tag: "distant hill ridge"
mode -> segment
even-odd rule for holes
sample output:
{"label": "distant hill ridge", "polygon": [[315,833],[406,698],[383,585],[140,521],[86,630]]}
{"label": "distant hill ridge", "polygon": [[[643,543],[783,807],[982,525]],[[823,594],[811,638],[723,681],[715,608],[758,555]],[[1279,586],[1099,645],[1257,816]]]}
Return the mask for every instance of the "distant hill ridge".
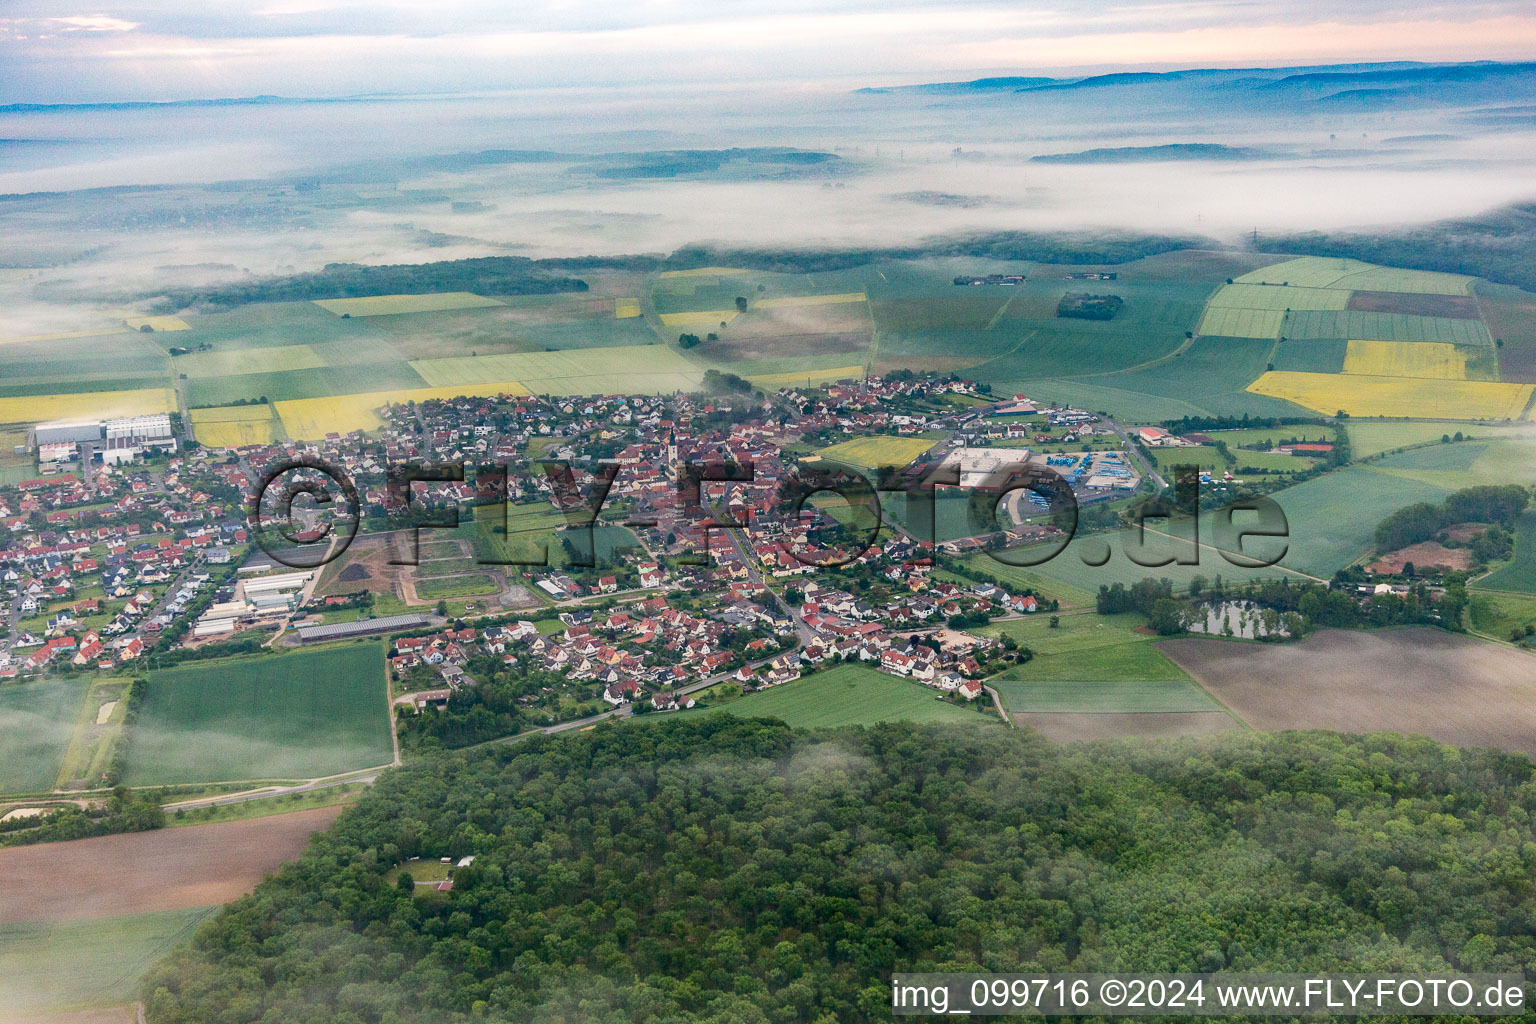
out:
{"label": "distant hill ridge", "polygon": [[1077,77],[1051,78],[1001,76],[965,81],[857,89],[861,94],[988,95],[1011,94],[1042,95],[1115,88],[1193,85],[1226,90],[1251,97],[1254,103],[1311,101],[1361,107],[1435,105],[1462,100],[1482,100],[1511,94],[1536,96],[1536,62],[1479,61],[1442,64],[1395,62],[1265,68],[1194,68],[1162,72],[1130,71]]}

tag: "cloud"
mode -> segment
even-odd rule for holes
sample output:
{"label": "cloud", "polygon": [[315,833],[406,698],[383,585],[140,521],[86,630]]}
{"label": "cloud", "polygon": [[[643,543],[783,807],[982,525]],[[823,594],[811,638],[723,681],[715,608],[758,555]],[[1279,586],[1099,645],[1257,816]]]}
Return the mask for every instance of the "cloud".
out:
{"label": "cloud", "polygon": [[893,80],[1110,66],[1274,64],[1351,60],[1516,58],[1536,55],[1536,14],[1524,0],[1432,1],[1408,8],[1396,0],[1358,0],[1346,6],[1314,0],[1188,2],[1184,0],[1049,0],[1024,6],[1009,0],[900,0],[882,5],[856,0],[639,0],[622,4],[561,0],[440,0],[428,5],[415,0],[127,0],[107,12],[58,15],[55,0],[10,0],[0,26],[0,102],[186,98],[271,92],[330,97],[359,92],[451,92],[542,86],[774,79],[826,80],[854,75]]}
{"label": "cloud", "polygon": [[89,32],[129,32],[139,27],[140,22],[132,22],[102,14],[53,17],[44,20],[66,32],[82,31]]}

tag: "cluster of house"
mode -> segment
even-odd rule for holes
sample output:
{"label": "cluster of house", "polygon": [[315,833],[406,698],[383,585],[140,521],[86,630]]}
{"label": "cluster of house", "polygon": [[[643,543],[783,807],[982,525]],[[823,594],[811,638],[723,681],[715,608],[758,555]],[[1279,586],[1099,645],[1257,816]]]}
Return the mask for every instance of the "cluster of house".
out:
{"label": "cluster of house", "polygon": [[[692,703],[673,694],[677,688],[721,676],[739,659],[770,658],[794,632],[793,621],[756,602],[740,600],[724,608],[717,617],[703,618],[667,604],[659,595],[606,613],[577,608],[560,614],[561,630],[543,632],[531,620],[482,628],[449,629],[425,636],[396,638],[390,664],[398,679],[419,666],[433,667],[442,677],[446,686],[428,691],[420,704],[446,700],[452,689],[474,682],[462,670],[473,656],[499,656],[503,663],[554,673],[574,682],[597,684],[603,700],[615,707],[635,703],[650,693],[655,707]],[[731,634],[741,628],[755,633],[739,653],[730,646]]]}
{"label": "cluster of house", "polygon": [[138,636],[124,637],[114,641],[105,640],[98,632],[90,630],[78,637],[66,634],[53,637],[44,642],[23,633],[23,642],[18,643],[9,650],[0,650],[0,681],[42,671],[63,659],[76,667],[95,666],[104,670],[136,659],[144,653],[144,640]]}

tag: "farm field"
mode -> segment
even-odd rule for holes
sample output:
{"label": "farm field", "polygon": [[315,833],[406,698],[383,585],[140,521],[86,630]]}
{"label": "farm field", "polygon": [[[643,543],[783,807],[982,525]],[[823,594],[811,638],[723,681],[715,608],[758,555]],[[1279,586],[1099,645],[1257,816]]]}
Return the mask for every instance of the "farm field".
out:
{"label": "farm field", "polygon": [[[1018,388],[1032,396],[1056,394],[1092,410],[1109,410],[1124,419],[1149,422],[1189,415],[1253,415],[1296,416],[1303,411],[1297,406],[1244,390],[1255,378],[1264,373],[1274,346],[1273,340],[1202,336],[1179,355],[1143,368],[1065,381],[1066,389],[1053,380]],[[1073,386],[1083,389],[1074,395]]]}
{"label": "farm field", "polygon": [[1352,259],[1327,257],[1298,257],[1270,264],[1235,278],[1236,283],[1287,284],[1294,287],[1341,288],[1353,290],[1458,295],[1469,294],[1472,279],[1461,275],[1383,267]]}
{"label": "farm field", "polygon": [[1286,317],[1284,310],[1270,309],[1246,309],[1212,306],[1202,317],[1199,328],[1199,334],[1225,337],[1274,339],[1280,336]]}
{"label": "farm field", "polygon": [[1436,442],[1459,431],[1466,437],[1499,437],[1518,432],[1521,428],[1487,424],[1463,426],[1433,421],[1411,421],[1405,420],[1383,421],[1353,420],[1344,427],[1350,439],[1352,456],[1358,460],[1401,448]]}
{"label": "farm field", "polygon": [[1501,593],[1489,593],[1474,589],[1470,594],[1469,617],[1472,628],[1500,640],[1511,640],[1511,630],[1536,629],[1536,594],[1523,596]]}
{"label": "farm field", "polygon": [[1298,310],[1285,315],[1282,332],[1287,339],[1295,340],[1341,338],[1382,340],[1404,342],[1436,342],[1478,347],[1492,347],[1493,343],[1481,321],[1458,318],[1442,318],[1364,311],[1324,311]]}
{"label": "farm field", "polygon": [[1140,616],[1128,615],[1102,616],[1095,613],[1061,615],[1059,627],[1050,628],[1048,615],[1043,614],[993,623],[974,632],[988,636],[1010,636],[1036,653],[1030,661],[1005,669],[1000,679],[1022,681],[1167,681],[1188,680],[1187,675],[1152,646],[1153,636],[1135,631],[1142,623]]}
{"label": "farm field", "polygon": [[1094,742],[1134,738],[1145,739],[1206,736],[1242,728],[1225,710],[1200,712],[1107,712],[1085,713],[1063,712],[1024,712],[1013,715],[1015,722],[1039,732],[1048,739],[1056,743]]}
{"label": "farm field", "polygon": [[331,825],[343,808],[334,807],[233,822],[170,829],[0,850],[0,951],[0,1024],[32,1024],[45,1014],[80,1007],[110,1006],[135,998],[140,977],[148,966],[182,941],[221,904],[251,891],[263,878],[300,853],[312,834]]}
{"label": "farm field", "polygon": [[751,306],[763,309],[798,308],[800,307],[839,304],[860,303],[867,301],[867,295],[862,292],[855,292],[814,295],[788,296],[755,300]]}
{"label": "farm field", "polygon": [[499,590],[495,579],[487,573],[470,573],[470,574],[425,578],[418,578],[415,582],[415,590],[418,598],[429,601],[449,598],[483,596],[494,594]]}
{"label": "farm field", "polygon": [[1423,377],[1448,380],[1464,380],[1468,377],[1467,358],[1456,346],[1437,342],[1400,342],[1349,340],[1342,373],[1402,377]]}
{"label": "farm field", "polygon": [[1328,415],[1341,409],[1353,417],[1408,417],[1453,419],[1519,419],[1532,397],[1532,385],[1475,381],[1442,381],[1419,378],[1268,371],[1247,389],[1255,393],[1282,399]]}
{"label": "farm field", "polygon": [[561,564],[562,550],[557,532],[566,525],[565,516],[548,501],[475,507],[474,524],[462,523],[459,532],[472,531],[469,536],[473,543],[476,558],[485,560],[487,564],[542,564],[546,554],[550,563]]}
{"label": "farm field", "polygon": [[[1127,554],[1128,545],[1144,562],[1182,554],[1188,550],[1188,523],[1168,525],[1149,519],[1145,549],[1137,549],[1134,532],[1078,536],[1059,555],[1029,570],[1046,581],[1041,588],[1049,595],[1062,583],[1091,595],[1101,586],[1118,582],[1128,586],[1147,577],[1170,579],[1178,590],[1198,575],[1208,579],[1219,573],[1228,580],[1287,576],[1325,579],[1369,550],[1375,525],[1390,512],[1416,501],[1439,502],[1449,490],[1444,486],[1359,466],[1328,473],[1271,495],[1286,516],[1290,536],[1284,539],[1249,538],[1243,552],[1250,558],[1268,558],[1284,547],[1285,555],[1275,567],[1251,569],[1232,564],[1221,551],[1233,541],[1216,530],[1215,510],[1201,514],[1199,564],[1147,567],[1132,561]],[[997,569],[987,569],[988,556],[981,555],[976,567],[1003,579]],[[1241,531],[1254,518],[1239,516],[1234,526]],[[1102,560],[1107,551],[1109,561],[1097,566],[1084,562]]]}
{"label": "farm field", "polygon": [[389,295],[342,299],[316,300],[314,304],[337,316],[346,315],[356,317],[431,312],[502,305],[502,301],[465,292]]}
{"label": "farm field", "polygon": [[174,357],[172,363],[174,371],[192,377],[218,377],[316,368],[328,365],[327,360],[315,347],[307,344],[192,352]]}
{"label": "farm field", "polygon": [[527,389],[516,393],[553,394],[665,393],[697,387],[703,371],[668,345],[635,345],[547,352],[455,357],[415,361],[410,364],[430,386],[443,388],[511,381]]}
{"label": "farm field", "polygon": [[1158,448],[1151,451],[1158,469],[1169,473],[1173,467],[1181,465],[1195,465],[1206,471],[1213,471],[1219,473],[1227,468],[1227,463],[1218,449],[1212,446],[1199,445],[1195,446]]}
{"label": "farm field", "polygon": [[960,722],[979,725],[998,722],[992,713],[954,705],[940,699],[940,692],[921,684],[860,665],[844,664],[756,693],[749,694],[724,706],[728,713],[741,717],[774,717],[796,728],[838,727],[896,721],[929,722]]}
{"label": "farm field", "polygon": [[1491,334],[1503,344],[1498,349],[1498,359],[1502,378],[1506,380],[1536,382],[1536,296],[1513,287],[1496,285],[1480,281],[1477,285],[1477,303]]}
{"label": "farm field", "polygon": [[[215,905],[77,921],[0,923],[0,1024],[27,1024],[51,1013],[131,1003],[136,998],[139,981],[150,965],[191,936],[198,926],[219,910]],[[127,1010],[126,1019],[133,1020],[132,1010]]]}
{"label": "farm field", "polygon": [[449,387],[414,388],[317,398],[276,401],[273,405],[288,436],[297,439],[318,439],[331,432],[344,433],[376,430],[383,424],[375,412],[384,405],[468,397],[519,396],[529,394],[527,389],[514,381],[480,385],[465,384]]}
{"label": "farm field", "polygon": [[1348,290],[1302,287],[1278,287],[1270,285],[1236,283],[1231,285],[1224,285],[1207,301],[1210,308],[1230,308],[1260,310],[1342,310],[1347,308],[1351,294]]}
{"label": "farm field", "polygon": [[125,784],[136,786],[255,779],[312,778],[388,763],[392,756],[382,649],[376,642],[244,660],[201,662],[150,674],[138,719],[131,733]]}
{"label": "farm field", "polygon": [[0,397],[0,423],[31,423],[84,417],[97,418],[139,415],[173,411],[177,408],[170,388],[156,387],[119,391],[97,391],[21,396]]}
{"label": "farm field", "polygon": [[1277,347],[1271,360],[1274,370],[1336,374],[1344,372],[1348,342],[1343,339],[1313,339],[1305,340],[1288,339]]}
{"label": "farm field", "polygon": [[1483,590],[1504,591],[1536,595],[1536,511],[1528,510],[1521,518],[1517,528],[1514,558],[1509,563],[1476,581],[1476,586]]}
{"label": "farm field", "polygon": [[205,408],[189,410],[189,415],[194,435],[200,443],[212,447],[233,447],[270,444],[276,436],[275,408],[269,404]]}
{"label": "farm field", "polygon": [[920,438],[881,435],[857,438],[821,449],[817,454],[824,460],[858,468],[873,469],[886,465],[905,466],[932,447],[934,441]]}
{"label": "farm field", "polygon": [[819,369],[757,374],[746,374],[747,378],[754,386],[767,392],[771,392],[785,387],[810,386],[844,380],[862,380],[865,374],[863,365],[854,365]]}
{"label": "farm field", "polygon": [[45,792],[53,789],[65,752],[69,745],[88,685],[77,679],[58,678],[44,681],[0,685],[0,792],[19,793]]}
{"label": "farm field", "polygon": [[989,681],[997,690],[1009,713],[1190,713],[1223,711],[1220,704],[1187,679],[1155,681],[1023,681],[1004,677]]}
{"label": "farm field", "polygon": [[1426,627],[1375,632],[1321,631],[1296,644],[1265,645],[1200,638],[1183,638],[1161,642],[1160,648],[1251,727],[1268,730],[1325,729],[1352,733],[1386,731],[1421,734],[1457,746],[1485,746],[1536,754],[1536,655]]}
{"label": "farm field", "polygon": [[1317,464],[1314,460],[1287,454],[1282,452],[1260,452],[1245,450],[1236,450],[1232,452],[1235,457],[1234,471],[1239,477],[1250,468],[1259,472],[1289,474],[1302,472],[1312,468]]}

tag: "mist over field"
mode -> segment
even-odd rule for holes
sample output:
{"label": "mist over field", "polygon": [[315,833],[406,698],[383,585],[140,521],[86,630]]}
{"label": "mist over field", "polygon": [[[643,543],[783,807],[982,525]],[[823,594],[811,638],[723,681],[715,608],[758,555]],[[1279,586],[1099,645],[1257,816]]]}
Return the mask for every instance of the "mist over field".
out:
{"label": "mist over field", "polygon": [[[60,302],[317,269],[331,262],[412,263],[486,255],[560,256],[667,252],[696,241],[732,246],[865,247],[912,244],[938,236],[1001,231],[1118,230],[1206,237],[1228,245],[1248,234],[1386,227],[1468,215],[1532,196],[1525,163],[1536,129],[1530,118],[1474,93],[1459,105],[1439,98],[1360,104],[1311,99],[1277,107],[1269,74],[1260,88],[1233,72],[1193,87],[1183,80],[1019,92],[965,87],[868,91],[874,80],[646,89],[534,89],[488,95],[195,105],[0,108],[0,212],[11,266],[51,268],[12,291],[10,336],[90,328]],[[677,161],[675,151],[715,151],[780,146],[826,156],[803,162]],[[1506,84],[1506,98],[1521,99],[1526,88]]]}

